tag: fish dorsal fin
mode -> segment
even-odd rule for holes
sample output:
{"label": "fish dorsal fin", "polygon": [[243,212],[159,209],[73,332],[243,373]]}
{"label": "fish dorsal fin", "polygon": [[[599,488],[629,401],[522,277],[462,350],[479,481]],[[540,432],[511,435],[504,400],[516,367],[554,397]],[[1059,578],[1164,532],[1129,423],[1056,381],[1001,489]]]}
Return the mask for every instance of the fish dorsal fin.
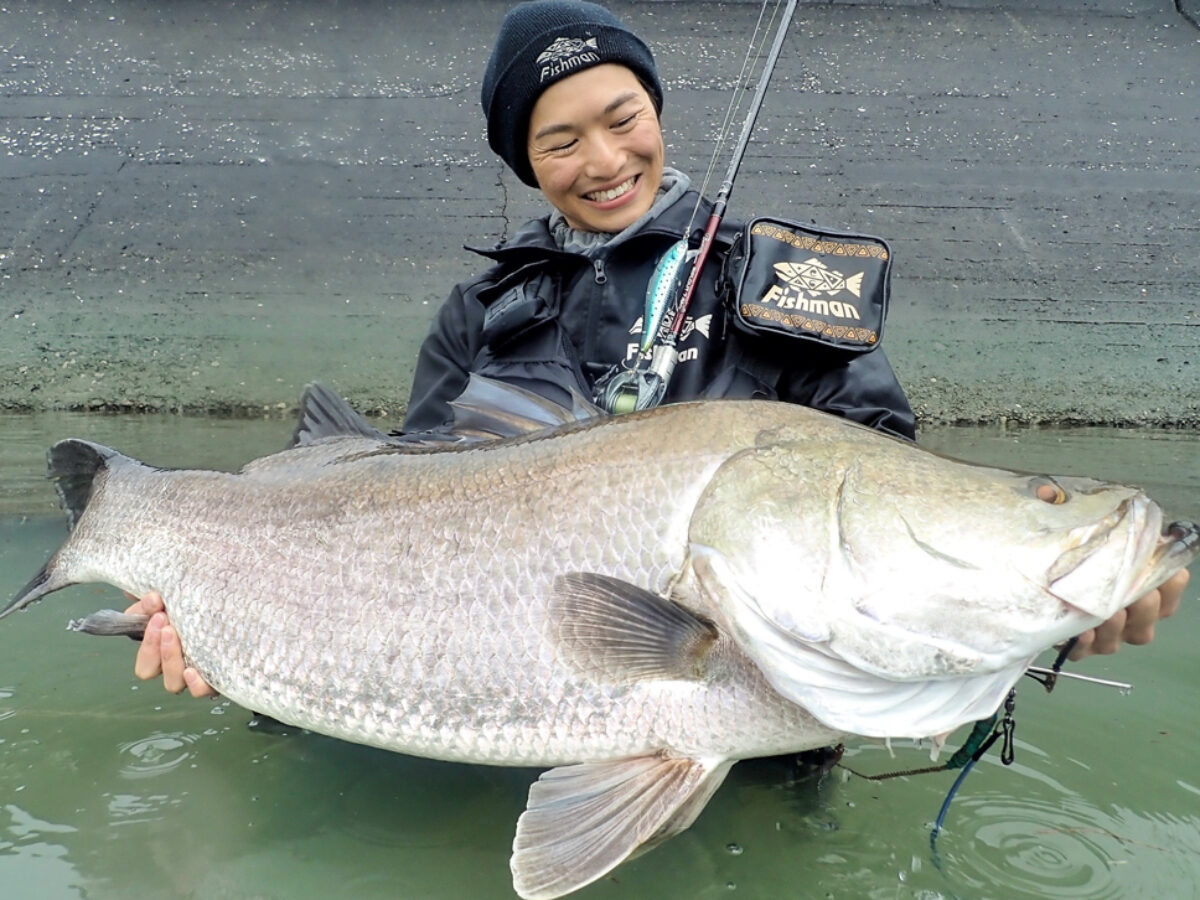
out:
{"label": "fish dorsal fin", "polygon": [[501,438],[514,437],[587,419],[608,416],[605,412],[595,405],[574,388],[570,389],[572,407],[568,408],[531,391],[511,384],[471,373],[465,389],[458,397],[450,402],[454,415],[451,431],[456,434]]}
{"label": "fish dorsal fin", "polygon": [[518,821],[510,864],[515,892],[526,900],[547,900],[567,894],[599,879],[626,859],[689,827],[727,775],[733,762],[653,755],[612,761],[558,767],[545,772],[530,788],[526,810]]}
{"label": "fish dorsal fin", "polygon": [[607,682],[626,683],[654,679],[693,680],[703,678],[708,668],[709,652],[719,636],[713,624],[671,601],[616,578],[590,573],[573,573],[556,578],[549,616],[556,646],[566,662],[585,676]]}
{"label": "fish dorsal fin", "polygon": [[371,425],[342,398],[324,385],[314,383],[307,386],[301,400],[300,409],[300,418],[289,447],[304,446],[325,438],[336,436],[359,436],[382,441],[388,440],[387,436]]}

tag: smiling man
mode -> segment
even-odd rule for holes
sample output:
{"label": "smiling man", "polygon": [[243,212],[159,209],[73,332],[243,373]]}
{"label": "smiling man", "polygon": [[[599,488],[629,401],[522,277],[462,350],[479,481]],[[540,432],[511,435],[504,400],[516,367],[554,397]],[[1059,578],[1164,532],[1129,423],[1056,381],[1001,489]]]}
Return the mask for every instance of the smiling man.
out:
{"label": "smiling man", "polygon": [[540,95],[531,113],[527,154],[536,182],[550,204],[560,212],[570,227],[579,231],[618,233],[648,213],[661,187],[665,150],[655,102],[631,70],[616,64],[602,64],[555,83]]}

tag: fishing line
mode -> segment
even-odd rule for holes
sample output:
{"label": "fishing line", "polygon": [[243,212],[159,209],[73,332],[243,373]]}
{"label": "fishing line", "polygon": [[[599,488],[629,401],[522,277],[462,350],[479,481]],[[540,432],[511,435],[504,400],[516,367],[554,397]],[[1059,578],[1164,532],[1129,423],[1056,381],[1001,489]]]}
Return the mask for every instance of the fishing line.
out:
{"label": "fishing line", "polygon": [[682,237],[686,238],[691,232],[696,222],[702,200],[708,189],[733,130],[733,123],[737,119],[749,85],[749,73],[758,69],[770,32],[776,23],[783,0],[777,0],[773,7],[770,22],[763,27],[769,0],[763,0],[758,12],[758,18],[750,37],[734,87],[715,141],[713,152],[702,180],[692,215]]}

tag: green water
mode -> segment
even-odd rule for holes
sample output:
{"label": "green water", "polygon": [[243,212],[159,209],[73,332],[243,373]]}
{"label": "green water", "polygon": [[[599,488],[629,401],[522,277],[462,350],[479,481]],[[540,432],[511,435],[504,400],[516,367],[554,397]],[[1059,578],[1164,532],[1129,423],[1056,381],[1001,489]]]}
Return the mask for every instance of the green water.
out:
{"label": "green water", "polygon": [[[227,703],[172,697],[132,679],[132,643],[74,635],[62,628],[67,619],[122,600],[111,588],[81,585],[0,624],[0,898],[192,898],[226,900],[329,898],[511,898],[507,862],[514,825],[534,772],[435,763],[300,733],[273,733],[247,727],[248,713]],[[953,779],[946,773],[873,784],[836,771],[822,783],[796,783],[778,760],[739,764],[692,829],[577,895],[581,898],[1004,898],[1194,898],[1200,878],[1200,718],[1196,702],[1200,613],[1196,576],[1182,612],[1162,627],[1155,645],[1081,663],[1076,671],[1135,683],[1133,694],[1066,682],[1050,696],[1030,681],[1018,694],[1016,763],[1005,769],[992,754],[966,780],[932,856],[928,830]],[[0,417],[6,447],[0,465],[0,597],[14,594],[66,535],[51,489],[40,476],[45,445],[67,434],[101,440],[154,463],[230,467],[281,446],[292,427],[287,422],[56,415]],[[1144,484],[1179,517],[1200,518],[1200,437],[1093,430],[1026,432],[947,430],[923,434],[923,444],[953,455],[1028,469],[1080,472]],[[849,747],[848,762],[872,772],[923,765],[925,751],[863,742]]]}

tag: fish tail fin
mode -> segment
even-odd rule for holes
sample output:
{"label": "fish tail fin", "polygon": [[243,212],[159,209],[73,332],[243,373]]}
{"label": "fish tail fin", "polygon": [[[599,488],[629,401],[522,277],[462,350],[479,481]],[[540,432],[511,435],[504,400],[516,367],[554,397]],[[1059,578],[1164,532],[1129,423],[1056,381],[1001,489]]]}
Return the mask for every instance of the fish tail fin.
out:
{"label": "fish tail fin", "polygon": [[55,584],[52,571],[54,562],[53,557],[38,573],[35,577],[28,582],[0,612],[0,619],[39,600],[44,596],[68,584]]}
{"label": "fish tail fin", "polygon": [[[61,503],[72,529],[76,526],[91,498],[97,477],[106,470],[124,464],[142,465],[103,445],[77,439],[68,439],[55,444],[48,453],[48,475],[55,481]],[[31,581],[24,586],[0,611],[0,618],[28,606],[55,591],[76,583],[61,564],[63,548],[60,548]]]}

